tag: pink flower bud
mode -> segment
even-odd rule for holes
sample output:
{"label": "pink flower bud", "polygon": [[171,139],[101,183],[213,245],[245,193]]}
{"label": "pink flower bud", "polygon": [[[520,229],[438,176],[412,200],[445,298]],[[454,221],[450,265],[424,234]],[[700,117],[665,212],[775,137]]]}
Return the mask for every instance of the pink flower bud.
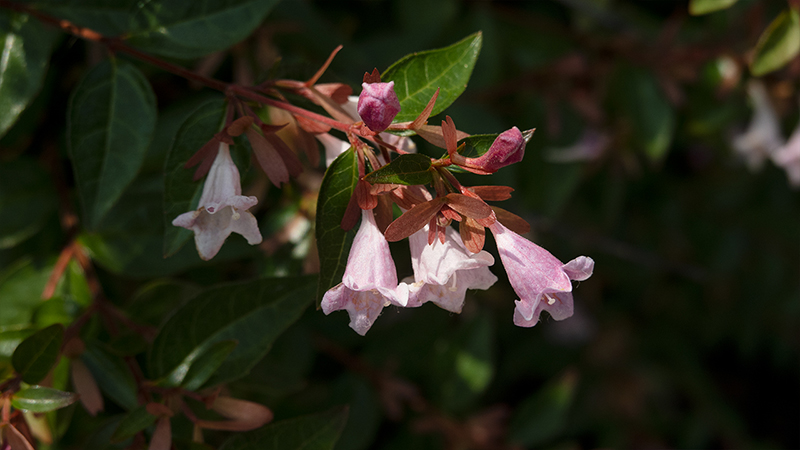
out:
{"label": "pink flower bud", "polygon": [[367,126],[374,132],[380,132],[386,129],[401,109],[399,101],[393,89],[394,82],[384,83],[380,82],[378,83],[362,83],[362,91],[359,97],[357,108],[358,114]]}
{"label": "pink flower bud", "polygon": [[512,128],[500,134],[495,140],[488,151],[478,158],[466,158],[465,168],[470,169],[470,168],[487,173],[494,173],[499,169],[522,160],[527,141],[523,135],[517,127]]}

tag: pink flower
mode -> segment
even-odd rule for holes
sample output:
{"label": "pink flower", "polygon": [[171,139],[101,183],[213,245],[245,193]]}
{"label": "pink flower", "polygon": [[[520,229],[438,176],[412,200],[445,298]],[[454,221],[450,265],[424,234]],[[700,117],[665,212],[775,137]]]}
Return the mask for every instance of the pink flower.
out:
{"label": "pink flower", "polygon": [[391,123],[394,118],[401,110],[400,104],[394,89],[394,81],[386,83],[362,83],[362,91],[359,97],[357,108],[358,114],[366,125],[374,132],[380,132],[385,130]]}
{"label": "pink flower", "polygon": [[750,170],[754,171],[760,169],[765,159],[769,157],[784,144],[776,111],[772,105],[767,91],[763,83],[757,80],[751,80],[747,89],[754,111],[750,124],[745,132],[734,137],[732,144],[736,152],[744,158]]}
{"label": "pink flower", "polygon": [[786,144],[775,151],[771,156],[774,163],[785,170],[789,179],[791,185],[796,188],[800,187],[800,125],[798,125]]}
{"label": "pink flower", "polygon": [[518,162],[523,159],[526,144],[532,135],[534,130],[527,130],[524,135],[516,126],[500,134],[485,153],[477,158],[467,158],[461,155],[456,150],[457,131],[449,116],[443,124],[443,132],[447,132],[445,139],[449,155],[453,163],[471,172],[484,175],[494,173],[501,168]]}
{"label": "pink flower", "polygon": [[508,275],[509,281],[520,299],[516,301],[516,307],[514,315],[514,324],[524,327],[532,327],[538,322],[541,311],[546,309],[555,320],[563,320],[573,315],[572,280],[581,281],[588,279],[593,271],[594,262],[590,257],[581,256],[565,264],[562,263],[549,252],[505,227],[500,222],[496,222],[489,227],[494,234],[501,259]]}
{"label": "pink flower", "polygon": [[314,136],[321,142],[325,150],[326,166],[327,167],[341,154],[350,148],[351,144],[349,142],[341,140],[333,136],[329,133],[321,133]]}
{"label": "pink flower", "polygon": [[409,236],[409,240],[414,276],[413,283],[409,287],[408,307],[417,307],[429,301],[446,310],[456,313],[461,313],[467,289],[488,289],[498,280],[490,271],[488,267],[494,264],[494,259],[486,250],[473,254],[467,250],[458,233],[451,227],[446,227],[444,244],[435,239],[432,245],[428,244],[428,225]]}
{"label": "pink flower", "polygon": [[258,203],[255,196],[242,196],[239,172],[231,157],[228,144],[221,142],[218,153],[208,173],[197,210],[181,214],[171,224],[192,230],[195,234],[195,242],[200,257],[205,260],[209,260],[217,254],[227,237],[233,232],[243,235],[252,246],[263,241],[256,220],[247,210]]}
{"label": "pink flower", "polygon": [[362,210],[362,221],[351,248],[342,282],[326,292],[321,303],[322,310],[326,315],[338,310],[346,310],[350,317],[350,327],[360,334],[364,336],[386,305],[393,304],[399,306],[406,306],[408,302],[408,285],[398,283],[395,266],[392,259],[387,241],[378,228],[371,210]]}

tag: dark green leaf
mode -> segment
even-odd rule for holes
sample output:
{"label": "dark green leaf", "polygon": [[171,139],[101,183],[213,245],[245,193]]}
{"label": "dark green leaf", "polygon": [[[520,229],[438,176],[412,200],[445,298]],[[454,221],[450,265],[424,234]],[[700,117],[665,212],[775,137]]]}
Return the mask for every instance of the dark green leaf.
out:
{"label": "dark green leaf", "polygon": [[21,377],[23,381],[29,384],[35,384],[44,379],[57,360],[63,338],[64,330],[63,325],[56,324],[38,331],[21,342],[12,355],[12,363],[15,370]]}
{"label": "dark green leaf", "polygon": [[201,293],[186,303],[164,324],[154,342],[148,356],[148,366],[153,379],[169,375],[172,370],[182,364],[190,354],[201,355],[220,342],[234,340],[238,341],[237,347],[231,352],[226,361],[206,383],[215,384],[232,380],[244,376],[268,351],[274,340],[299,317],[313,297],[313,277],[290,277],[266,279],[214,287]]}
{"label": "dark green leaf", "polygon": [[40,89],[46,72],[52,45],[57,35],[50,29],[46,28],[37,20],[26,15],[3,10],[0,14],[0,38],[3,42],[0,69],[0,136],[3,136],[14,123]]}
{"label": "dark green leaf", "polygon": [[338,407],[325,412],[273,423],[255,431],[239,434],[227,440],[219,450],[324,450],[333,449],[347,421],[348,413],[347,407]]}
{"label": "dark green leaf", "polygon": [[789,9],[780,14],[766,29],[760,37],[755,49],[755,56],[751,65],[751,72],[756,76],[760,76],[782,67],[794,58],[800,51],[800,15],[796,9]]}
{"label": "dark green leaf", "polygon": [[190,354],[172,373],[169,378],[180,384],[187,390],[196,390],[201,387],[222,364],[228,356],[237,346],[237,341],[233,340],[227,340],[214,343],[206,348],[198,347],[198,350],[203,350],[199,355],[194,353]]}
{"label": "dark green leaf", "polygon": [[339,283],[344,272],[350,248],[355,232],[351,230],[347,232],[341,229],[341,222],[358,180],[358,169],[355,153],[352,149],[341,154],[327,169],[319,193],[316,214],[316,232],[317,246],[320,263],[320,274],[316,298],[318,307],[325,291]]}
{"label": "dark green leaf", "polygon": [[173,226],[171,222],[179,215],[196,208],[202,191],[203,183],[194,181],[193,176],[196,167],[188,169],[184,168],[186,161],[212,138],[214,134],[220,130],[225,120],[227,103],[221,97],[201,104],[185,121],[178,132],[168,153],[164,169],[164,246],[163,253],[165,257],[170,256],[177,252],[181,247],[192,235],[192,231],[179,227]]}
{"label": "dark green leaf", "polygon": [[35,331],[31,329],[11,330],[0,331],[0,362],[6,359],[10,359],[14,351],[21,342]]}
{"label": "dark green leaf", "polygon": [[125,415],[116,428],[110,440],[111,443],[121,443],[133,437],[134,435],[152,425],[156,421],[157,417],[148,413],[146,409],[146,405],[140,405]]}
{"label": "dark green leaf", "polygon": [[370,173],[366,176],[366,180],[374,184],[396,184],[413,185],[428,184],[432,182],[431,165],[431,158],[425,155],[419,154],[406,154],[399,156],[387,165],[377,170]]}
{"label": "dark green leaf", "polygon": [[512,441],[527,447],[537,447],[541,444],[559,435],[567,423],[567,414],[572,403],[577,383],[577,374],[573,372],[568,372],[559,379],[551,381],[535,394],[523,402],[518,409],[510,424],[509,436]]}
{"label": "dark green leaf", "polygon": [[74,24],[89,28],[107,36],[115,36],[122,35],[136,28],[135,18],[139,15],[138,11],[145,3],[137,0],[34,0],[29,2],[32,7],[57,17],[68,20]]}
{"label": "dark green leaf", "polygon": [[38,386],[32,386],[21,390],[12,397],[12,406],[18,409],[29,411],[36,413],[41,413],[55,410],[69,405],[78,399],[78,395],[73,393],[65,392],[48,387]]}
{"label": "dark green leaf", "polygon": [[193,58],[203,56],[212,52],[225,49],[241,41],[251,34],[277,2],[277,0],[216,0],[208,2],[145,2],[140,12],[141,18],[145,25],[130,35],[129,42],[151,53],[178,58]]}
{"label": "dark green leaf", "polygon": [[0,276],[0,301],[2,305],[0,309],[0,327],[20,327],[30,325],[34,312],[41,303],[42,292],[53,269],[53,265],[46,265],[38,268],[30,259],[23,259],[7,268]]}
{"label": "dark green leaf", "polygon": [[86,351],[81,355],[81,359],[90,371],[102,392],[116,403],[127,410],[132,410],[138,405],[136,381],[122,358],[108,351],[95,342],[87,346]]}
{"label": "dark green leaf", "polygon": [[381,81],[387,82],[394,81],[397,95],[401,105],[401,111],[395,118],[396,122],[412,121],[421,113],[437,89],[441,89],[431,117],[443,111],[459,97],[466,87],[480,51],[482,40],[482,34],[477,32],[454,44],[444,48],[414,53],[402,58],[390,66],[381,76]]}
{"label": "dark green leaf", "polygon": [[621,112],[624,116],[624,120],[631,124],[635,143],[651,160],[656,161],[663,159],[670,147],[675,127],[675,112],[661,90],[655,77],[649,72],[636,68],[628,67],[620,69],[615,87],[617,99],[621,106]]}
{"label": "dark green leaf", "polygon": [[140,71],[130,64],[113,58],[97,65],[85,75],[72,94],[68,115],[68,147],[83,208],[86,222],[90,228],[96,228],[103,217],[121,196],[124,190],[134,179],[142,163],[155,126],[156,114],[155,98],[148,81]]}
{"label": "dark green leaf", "polygon": [[729,8],[731,6],[737,2],[737,0],[690,0],[689,9],[690,14],[695,15],[701,15]]}

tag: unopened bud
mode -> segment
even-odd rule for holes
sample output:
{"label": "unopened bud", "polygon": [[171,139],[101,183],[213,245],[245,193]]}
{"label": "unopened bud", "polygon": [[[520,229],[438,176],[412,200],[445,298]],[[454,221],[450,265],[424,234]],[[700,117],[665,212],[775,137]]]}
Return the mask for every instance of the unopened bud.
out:
{"label": "unopened bud", "polygon": [[394,118],[401,110],[400,104],[394,89],[394,82],[387,83],[362,83],[362,91],[359,97],[357,108],[358,114],[370,130],[376,132],[380,132],[386,129],[391,123]]}
{"label": "unopened bud", "polygon": [[466,166],[473,168],[478,169],[487,173],[494,173],[499,169],[508,165],[519,162],[523,159],[525,147],[527,140],[516,126],[500,134],[492,144],[487,152],[478,158],[467,158],[467,162]]}

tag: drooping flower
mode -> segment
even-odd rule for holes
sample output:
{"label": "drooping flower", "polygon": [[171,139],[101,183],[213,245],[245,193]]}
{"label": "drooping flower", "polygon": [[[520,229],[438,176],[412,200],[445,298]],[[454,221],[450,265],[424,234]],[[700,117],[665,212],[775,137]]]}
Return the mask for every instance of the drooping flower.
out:
{"label": "drooping flower", "polygon": [[800,125],[799,125],[792,134],[786,144],[775,151],[772,155],[772,159],[775,164],[785,170],[789,179],[790,184],[796,188],[800,187]]}
{"label": "drooping flower", "polygon": [[342,282],[326,292],[321,303],[322,310],[326,315],[338,310],[346,310],[350,317],[350,327],[360,334],[365,335],[385,306],[392,304],[399,306],[406,306],[408,301],[408,285],[398,283],[396,270],[386,239],[377,227],[372,210],[362,210],[362,221],[351,248]]}
{"label": "drooping flower", "polygon": [[784,144],[777,115],[770,101],[768,93],[762,82],[755,80],[751,80],[747,89],[754,111],[751,121],[746,131],[733,139],[732,144],[734,148],[745,160],[750,170],[756,170],[760,168],[764,160],[769,157]]}
{"label": "drooping flower", "polygon": [[247,210],[258,203],[255,196],[242,196],[239,172],[231,157],[228,143],[220,143],[217,156],[208,173],[198,207],[195,211],[183,213],[173,220],[171,224],[192,230],[195,234],[195,242],[200,257],[205,260],[209,260],[217,254],[227,237],[233,232],[243,235],[249,244],[253,245],[261,243],[262,239],[255,217]]}
{"label": "drooping flower", "polygon": [[514,324],[524,327],[532,327],[537,323],[541,312],[546,309],[555,320],[564,320],[573,314],[572,280],[581,281],[588,279],[592,274],[594,262],[590,257],[581,256],[564,264],[546,250],[505,227],[500,222],[496,222],[489,227],[494,235],[500,256],[508,276],[510,283],[520,299],[515,301]]}
{"label": "drooping flower", "polygon": [[492,255],[485,251],[473,254],[467,250],[458,233],[451,227],[446,227],[444,244],[438,241],[428,244],[428,225],[411,235],[409,239],[414,276],[409,288],[408,307],[417,307],[429,301],[448,311],[461,313],[467,289],[489,289],[498,279],[487,268],[495,263]]}
{"label": "drooping flower", "polygon": [[394,81],[386,83],[381,82],[371,83],[362,83],[362,91],[359,97],[357,108],[358,114],[366,125],[374,132],[380,132],[385,130],[391,123],[395,116],[399,113],[401,109],[399,101],[394,89]]}

